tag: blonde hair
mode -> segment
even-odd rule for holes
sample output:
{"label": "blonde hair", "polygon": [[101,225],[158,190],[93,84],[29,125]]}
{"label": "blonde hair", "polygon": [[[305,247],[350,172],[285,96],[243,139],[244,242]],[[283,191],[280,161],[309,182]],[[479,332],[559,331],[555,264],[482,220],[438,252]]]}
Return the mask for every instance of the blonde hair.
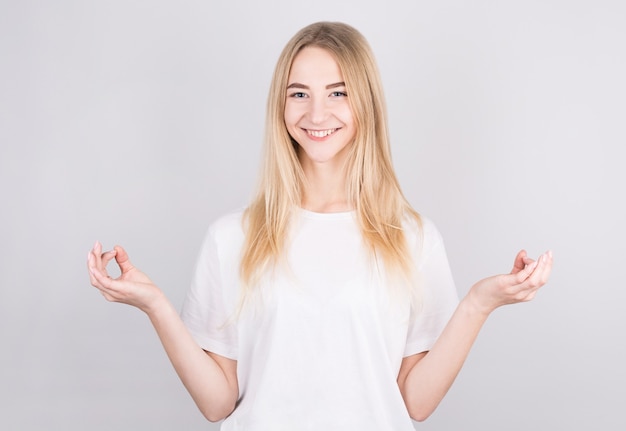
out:
{"label": "blonde hair", "polygon": [[278,60],[271,84],[267,105],[264,157],[258,191],[244,215],[245,237],[240,273],[244,287],[243,297],[266,270],[281,259],[287,238],[290,222],[295,211],[300,207],[305,179],[297,154],[297,145],[287,132],[284,117],[288,79],[294,58],[304,47],[317,47],[325,49],[333,55],[342,73],[357,131],[348,156],[346,177],[348,204],[356,210],[356,215],[365,243],[374,255],[381,257],[388,272],[401,274],[412,280],[413,265],[402,226],[408,217],[421,224],[420,217],[403,196],[392,166],[384,98],[380,77],[372,52],[365,38],[355,29],[343,23],[319,22],[303,28],[287,43]]}

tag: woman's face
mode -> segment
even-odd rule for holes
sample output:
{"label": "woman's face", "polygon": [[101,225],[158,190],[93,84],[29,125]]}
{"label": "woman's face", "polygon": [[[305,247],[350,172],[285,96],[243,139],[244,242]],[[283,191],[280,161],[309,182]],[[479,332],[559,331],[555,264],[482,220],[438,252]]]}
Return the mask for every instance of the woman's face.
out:
{"label": "woman's face", "polygon": [[339,168],[343,167],[343,162],[355,135],[355,126],[344,81],[338,65],[334,58],[327,50],[316,47],[306,47],[294,59],[288,79],[287,96],[285,107],[284,118],[288,132],[301,148],[299,152],[300,161],[305,169],[321,164],[329,164]]}

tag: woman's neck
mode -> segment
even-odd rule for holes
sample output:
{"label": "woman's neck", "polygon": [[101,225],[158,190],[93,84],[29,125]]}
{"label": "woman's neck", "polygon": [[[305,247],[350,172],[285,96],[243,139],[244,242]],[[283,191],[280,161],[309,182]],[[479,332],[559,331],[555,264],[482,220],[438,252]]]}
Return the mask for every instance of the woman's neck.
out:
{"label": "woman's neck", "polygon": [[303,164],[303,170],[307,180],[303,190],[302,203],[303,208],[310,211],[322,213],[345,212],[353,209],[348,202],[346,190],[346,180],[345,169],[337,169],[337,167],[329,164]]}

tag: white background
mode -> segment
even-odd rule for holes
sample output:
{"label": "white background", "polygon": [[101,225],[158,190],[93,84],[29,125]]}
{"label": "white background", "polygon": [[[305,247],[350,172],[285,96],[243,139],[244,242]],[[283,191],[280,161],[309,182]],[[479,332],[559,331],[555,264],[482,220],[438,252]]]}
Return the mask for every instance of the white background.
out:
{"label": "white background", "polygon": [[626,6],[622,0],[428,1],[229,1],[16,1],[0,0],[0,318],[0,429],[12,430],[217,430],[203,419],[178,380],[144,314],[130,307],[107,303],[88,282],[85,255],[97,238],[108,248],[121,242],[138,266],[152,276],[178,308],[183,300],[200,242],[209,223],[222,213],[245,206],[253,190],[259,163],[265,100],[274,63],[287,40],[303,26],[318,20],[340,20],[354,25],[369,39],[379,62],[388,100],[394,160],[405,194],[417,209],[434,220],[443,233],[460,295],[478,278],[509,270],[515,253],[524,246],[533,257],[551,247],[556,263],[551,281],[532,303],[497,310],[485,326],[458,380],[435,414],[417,430],[625,430],[626,386],[624,248],[624,148],[626,141]]}

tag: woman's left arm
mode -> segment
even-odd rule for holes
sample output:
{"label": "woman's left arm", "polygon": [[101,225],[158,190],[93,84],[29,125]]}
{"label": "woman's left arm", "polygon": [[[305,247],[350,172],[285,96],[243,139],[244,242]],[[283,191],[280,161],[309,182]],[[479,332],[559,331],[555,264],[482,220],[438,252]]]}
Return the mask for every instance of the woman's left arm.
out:
{"label": "woman's left arm", "polygon": [[535,261],[527,257],[526,252],[521,250],[515,260],[513,269],[510,274],[493,276],[477,282],[459,304],[444,330],[430,351],[404,357],[398,377],[398,383],[405,403],[411,417],[418,421],[425,420],[436,408],[445,395],[457,376],[482,326],[492,311],[503,305],[529,301],[534,297],[539,288],[547,282],[552,266],[553,259],[550,251],[546,252]]}

